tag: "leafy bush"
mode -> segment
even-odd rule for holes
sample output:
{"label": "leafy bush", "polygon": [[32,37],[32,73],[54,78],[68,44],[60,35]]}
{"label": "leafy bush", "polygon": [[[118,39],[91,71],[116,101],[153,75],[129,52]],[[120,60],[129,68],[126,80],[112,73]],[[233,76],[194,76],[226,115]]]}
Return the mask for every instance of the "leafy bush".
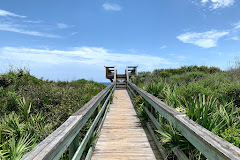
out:
{"label": "leafy bush", "polygon": [[221,134],[221,135],[224,139],[228,141],[234,145],[240,148],[240,139],[239,134],[240,136],[240,130],[239,126],[235,125],[231,126],[230,126],[224,130]]}
{"label": "leafy bush", "polygon": [[88,81],[83,79],[70,82],[63,82],[59,81],[57,82],[39,79],[31,75],[29,71],[20,69],[12,70],[4,74],[0,75],[0,120],[1,118],[0,127],[0,159],[19,159],[40,142],[65,121],[69,116],[79,109],[106,86],[104,84],[100,84],[93,81]]}
{"label": "leafy bush", "polygon": [[[170,106],[186,114],[190,118],[207,129],[235,145],[239,147],[240,145],[240,141],[239,137],[240,131],[240,78],[239,80],[240,72],[240,64],[238,67],[227,71],[222,71],[218,68],[214,67],[199,66],[184,66],[178,69],[157,69],[150,73],[143,72],[132,80],[132,82],[160,99]],[[171,148],[175,147],[179,147],[184,150],[185,154],[194,159],[203,159],[205,158],[188,143],[187,144],[181,134],[174,129],[172,127],[166,120],[161,120],[162,127],[163,131],[158,131],[160,138],[165,145]],[[142,81],[139,81],[140,77]]]}
{"label": "leafy bush", "polygon": [[226,92],[226,98],[230,98],[228,99],[232,98],[234,101],[234,105],[235,103],[236,107],[240,107],[240,84],[236,84],[238,85],[230,85]]}

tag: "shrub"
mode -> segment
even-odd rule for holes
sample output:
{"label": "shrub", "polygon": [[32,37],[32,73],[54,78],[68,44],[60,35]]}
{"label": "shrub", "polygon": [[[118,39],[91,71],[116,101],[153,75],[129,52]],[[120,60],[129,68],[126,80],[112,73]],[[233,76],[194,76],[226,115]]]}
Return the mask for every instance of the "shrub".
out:
{"label": "shrub", "polygon": [[240,136],[240,130],[238,126],[234,125],[232,126],[230,126],[221,133],[221,137],[223,138],[234,145],[240,148],[240,139],[239,134]]}
{"label": "shrub", "polygon": [[[156,69],[150,74],[143,76],[141,74],[141,83],[138,81],[133,82],[135,83],[148,92],[159,98],[167,104],[172,107],[183,112],[193,120],[207,129],[223,138],[233,144],[239,147],[240,143],[239,135],[240,133],[240,118],[239,114],[240,108],[240,93],[239,66],[227,71],[222,71],[218,68],[214,67],[200,66],[183,66],[178,69]],[[179,146],[186,149],[185,153],[194,159],[198,159],[202,158],[201,153],[197,152],[187,143],[182,143],[183,139],[182,140],[181,135],[174,130],[171,125],[162,120],[161,124],[165,126],[159,136],[169,137],[165,140],[167,145],[172,147]],[[135,79],[139,79],[138,75]],[[157,116],[161,118],[161,115]]]}
{"label": "shrub", "polygon": [[83,79],[70,82],[57,82],[39,79],[31,75],[29,71],[19,69],[17,70],[12,70],[0,76],[0,129],[0,159],[19,159],[47,136],[59,126],[72,114],[79,109],[106,86],[92,81],[88,81]]}
{"label": "shrub", "polygon": [[230,85],[226,92],[226,98],[229,99],[233,99],[234,101],[234,103],[236,107],[240,107],[240,84],[236,85]]}

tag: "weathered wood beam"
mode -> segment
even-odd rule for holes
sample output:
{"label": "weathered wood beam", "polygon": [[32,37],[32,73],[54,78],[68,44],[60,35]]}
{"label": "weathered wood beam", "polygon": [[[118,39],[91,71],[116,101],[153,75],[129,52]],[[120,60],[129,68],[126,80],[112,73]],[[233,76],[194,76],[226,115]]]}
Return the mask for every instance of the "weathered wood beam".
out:
{"label": "weathered wood beam", "polygon": [[150,123],[146,122],[146,125],[155,143],[158,149],[161,154],[161,155],[164,160],[167,159],[167,154],[166,150],[159,142],[152,128],[149,124]]}
{"label": "weathered wood beam", "polygon": [[76,151],[72,159],[73,160],[79,160],[81,158],[87,144],[92,135],[93,132],[96,126],[104,112],[106,107],[107,107],[108,100],[110,99],[112,93],[113,93],[114,87],[108,96],[105,102],[100,111],[95,118],[92,124],[88,130],[82,141],[80,145]]}
{"label": "weathered wood beam", "polygon": [[[106,109],[102,119],[99,126],[98,125],[98,129],[95,131],[98,133],[100,133],[102,127],[104,122],[110,106],[110,103],[108,103],[108,105]],[[90,160],[92,156],[93,152],[95,148],[96,143],[94,143],[89,149],[87,154],[85,160]]]}
{"label": "weathered wood beam", "polygon": [[127,81],[129,81],[128,68],[127,66],[126,68],[126,73]]}
{"label": "weathered wood beam", "polygon": [[78,147],[80,142],[80,138],[79,135],[76,135],[76,136],[72,142],[69,147],[69,159],[71,160],[75,153]]}
{"label": "weathered wood beam", "polygon": [[177,156],[178,160],[188,160],[188,157],[182,152],[184,151],[179,150],[178,147],[174,147],[173,149],[172,147],[172,152]]}

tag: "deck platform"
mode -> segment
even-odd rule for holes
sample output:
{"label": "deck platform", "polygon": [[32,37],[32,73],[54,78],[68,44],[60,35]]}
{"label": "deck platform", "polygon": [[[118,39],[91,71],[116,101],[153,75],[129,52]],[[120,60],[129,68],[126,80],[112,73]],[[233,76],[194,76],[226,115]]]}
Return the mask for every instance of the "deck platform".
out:
{"label": "deck platform", "polygon": [[110,159],[114,160],[118,159],[125,160],[129,159],[144,160],[148,159],[150,160],[159,159],[155,152],[157,150],[152,148],[149,141],[153,141],[148,138],[146,133],[142,127],[140,121],[137,117],[137,115],[126,89],[121,90],[115,90],[114,95],[113,104],[110,105],[110,109],[107,115],[106,119],[104,123],[92,157],[92,160],[110,160]]}

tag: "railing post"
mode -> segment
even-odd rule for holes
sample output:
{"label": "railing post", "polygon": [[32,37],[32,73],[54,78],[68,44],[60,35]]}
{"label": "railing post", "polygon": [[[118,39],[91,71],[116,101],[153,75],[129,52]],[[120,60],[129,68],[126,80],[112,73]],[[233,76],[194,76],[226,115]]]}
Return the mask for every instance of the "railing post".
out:
{"label": "railing post", "polygon": [[93,116],[94,114],[94,118],[98,115],[99,105],[94,112]]}
{"label": "railing post", "polygon": [[155,110],[153,106],[151,106],[151,112],[154,117],[155,117]]}
{"label": "railing post", "polygon": [[72,160],[73,157],[75,153],[79,146],[80,138],[79,139],[79,135],[78,133],[72,142],[69,147],[69,159]]}
{"label": "railing post", "polygon": [[114,68],[114,82],[116,82],[117,76],[117,71],[115,66]]}
{"label": "railing post", "polygon": [[127,65],[126,70],[126,76],[128,82],[129,80],[128,67]]}

